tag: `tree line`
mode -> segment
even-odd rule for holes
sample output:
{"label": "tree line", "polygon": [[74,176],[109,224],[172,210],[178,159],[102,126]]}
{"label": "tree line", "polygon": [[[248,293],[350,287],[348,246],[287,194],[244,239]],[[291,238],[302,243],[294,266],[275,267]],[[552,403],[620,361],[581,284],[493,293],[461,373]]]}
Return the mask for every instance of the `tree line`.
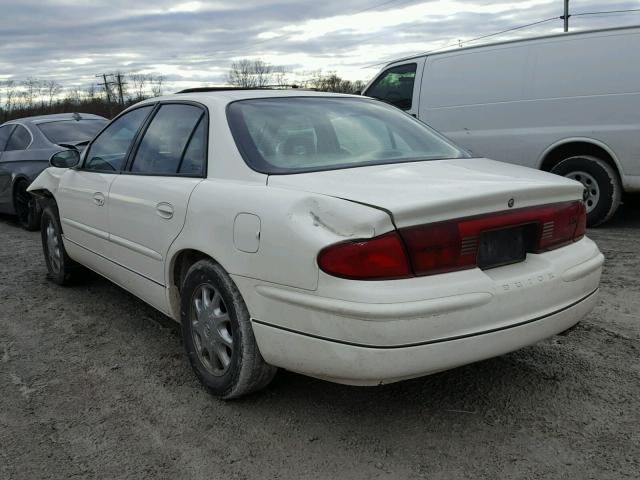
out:
{"label": "tree line", "polygon": [[[0,82],[0,123],[17,118],[48,114],[76,112],[96,114],[110,119],[129,106],[144,99],[162,95],[166,81],[163,75],[115,72],[96,75],[96,81],[85,87],[71,86],[66,87],[56,80],[31,77],[21,81],[11,79]],[[339,93],[352,93],[363,89],[365,82],[347,80],[340,77],[334,72],[323,74],[320,70],[302,75],[294,75],[284,67],[270,64],[261,60],[241,59],[232,63],[228,71],[227,82],[229,86],[245,88],[300,88]]]}
{"label": "tree line", "polygon": [[83,88],[76,86],[64,87],[60,82],[50,79],[46,80],[30,77],[23,81],[7,80],[0,82],[0,118],[3,122],[17,118],[56,113],[78,112],[96,114],[111,118],[132,104],[149,97],[163,95],[164,76],[147,74],[114,72],[97,75],[98,80]]}
{"label": "tree line", "polygon": [[338,93],[352,93],[363,90],[366,82],[359,80],[353,81],[341,78],[334,72],[323,74],[321,70],[309,73],[302,77],[292,75],[286,67],[270,64],[261,60],[242,59],[232,63],[227,76],[228,85],[244,88],[262,88],[266,87],[285,88],[301,88]]}

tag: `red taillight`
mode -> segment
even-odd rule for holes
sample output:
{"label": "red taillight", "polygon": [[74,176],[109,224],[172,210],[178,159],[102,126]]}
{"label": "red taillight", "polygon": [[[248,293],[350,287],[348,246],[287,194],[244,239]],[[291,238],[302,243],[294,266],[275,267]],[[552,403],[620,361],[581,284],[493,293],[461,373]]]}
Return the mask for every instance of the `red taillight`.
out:
{"label": "red taillight", "polygon": [[411,260],[413,272],[417,275],[427,275],[471,268],[475,268],[478,246],[478,233],[465,232],[464,224],[459,221],[447,221],[401,229],[400,234],[405,243]]}
{"label": "red taillight", "polygon": [[535,232],[536,238],[527,239],[530,253],[539,253],[555,249],[581,239],[585,235],[586,221],[585,205],[580,201],[576,201],[525,208],[451,220],[406,228],[367,240],[344,242],[330,246],[321,251],[318,257],[318,265],[326,273],[343,278],[376,280],[383,279],[404,278],[414,275],[421,276],[467,269],[476,267],[481,234],[489,231],[521,226],[532,225],[530,232]]}
{"label": "red taillight", "polygon": [[397,232],[394,231],[375,238],[358,241],[348,241],[329,246],[322,250],[318,256],[318,265],[325,272],[334,276],[350,279],[373,280],[404,278],[412,275],[402,242]]}
{"label": "red taillight", "polygon": [[586,233],[587,218],[586,207],[584,202],[579,202],[578,222],[577,223],[576,230],[574,234],[574,241],[577,241],[583,238]]}
{"label": "red taillight", "polygon": [[537,238],[530,239],[531,253],[538,253],[561,247],[579,239],[585,234],[586,214],[584,204],[579,201],[546,205],[481,215],[413,227],[404,228],[399,231],[409,253],[414,274],[425,275],[448,272],[476,267],[480,235],[484,232],[506,228],[528,225],[538,226],[532,231],[537,232]]}

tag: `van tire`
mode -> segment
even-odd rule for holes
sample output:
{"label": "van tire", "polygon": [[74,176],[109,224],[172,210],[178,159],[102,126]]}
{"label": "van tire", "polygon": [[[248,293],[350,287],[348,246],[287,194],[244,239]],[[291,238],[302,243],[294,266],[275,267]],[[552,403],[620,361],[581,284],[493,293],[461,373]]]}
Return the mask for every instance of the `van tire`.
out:
{"label": "van tire", "polygon": [[203,259],[193,264],[187,272],[181,291],[181,320],[184,345],[192,368],[201,382],[213,395],[226,399],[236,398],[261,389],[268,385],[275,375],[277,368],[266,363],[261,355],[254,335],[248,310],[242,296],[231,278],[220,265],[209,259]]}
{"label": "van tire", "polygon": [[622,189],[619,175],[613,167],[602,159],[588,155],[580,155],[564,159],[552,168],[551,172],[560,175],[579,181],[584,184],[590,196],[585,201],[587,209],[587,225],[594,228],[610,219],[615,213],[621,201]]}

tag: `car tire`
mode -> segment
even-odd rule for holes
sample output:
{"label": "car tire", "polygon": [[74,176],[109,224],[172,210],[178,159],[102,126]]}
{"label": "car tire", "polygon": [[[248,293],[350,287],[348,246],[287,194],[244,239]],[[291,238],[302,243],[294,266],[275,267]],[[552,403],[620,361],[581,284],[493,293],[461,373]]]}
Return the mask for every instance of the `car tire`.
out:
{"label": "car tire", "polygon": [[79,265],[69,257],[64,247],[62,236],[62,230],[57,209],[55,205],[47,205],[43,210],[41,217],[41,235],[44,255],[48,273],[48,277],[58,285],[64,285],[69,284],[77,273]]}
{"label": "car tire", "polygon": [[616,211],[621,201],[622,189],[619,176],[613,167],[601,159],[593,156],[581,155],[568,158],[560,162],[552,168],[551,172],[560,175],[579,181],[584,185],[588,193],[585,203],[587,210],[587,225],[594,228],[610,219]]}
{"label": "car tire", "polygon": [[224,399],[236,398],[261,389],[270,383],[278,369],[267,364],[260,353],[254,336],[249,313],[243,298],[231,278],[220,265],[210,260],[205,259],[197,262],[188,269],[181,289],[181,319],[184,344],[191,365],[196,375],[205,387],[213,394]]}
{"label": "car tire", "polygon": [[27,190],[29,183],[26,179],[21,179],[16,182],[13,195],[14,207],[20,225],[25,229],[30,231],[34,231],[40,228],[42,212],[36,200]]}

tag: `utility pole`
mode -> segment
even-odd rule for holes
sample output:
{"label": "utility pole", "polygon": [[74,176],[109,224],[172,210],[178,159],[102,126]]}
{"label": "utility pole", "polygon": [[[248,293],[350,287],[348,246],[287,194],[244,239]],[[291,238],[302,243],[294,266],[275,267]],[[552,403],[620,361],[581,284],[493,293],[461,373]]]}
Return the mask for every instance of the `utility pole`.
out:
{"label": "utility pole", "polygon": [[569,16],[570,18],[569,11],[569,0],[564,0],[564,14],[561,18],[563,19],[564,23],[564,32],[568,32],[569,30]]}
{"label": "utility pole", "polygon": [[122,73],[118,71],[115,76],[118,89],[119,98],[119,102],[122,107],[124,107],[124,102],[123,87],[126,83],[127,82],[123,82],[123,77]]}
{"label": "utility pole", "polygon": [[97,83],[100,85],[104,87],[108,107],[110,116],[113,116],[112,106],[111,99],[111,85],[113,85],[113,82],[107,81],[107,74],[102,73],[104,74],[98,75],[95,76],[97,77],[102,77],[103,81],[103,83]]}

